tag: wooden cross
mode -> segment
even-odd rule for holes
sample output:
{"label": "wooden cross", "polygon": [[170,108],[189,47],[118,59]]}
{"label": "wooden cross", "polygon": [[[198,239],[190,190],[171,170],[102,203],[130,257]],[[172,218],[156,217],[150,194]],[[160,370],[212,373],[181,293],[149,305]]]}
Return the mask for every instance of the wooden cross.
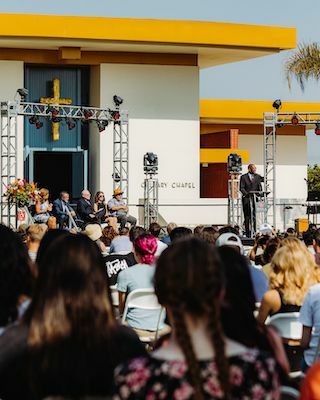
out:
{"label": "wooden cross", "polygon": [[[53,97],[49,98],[41,97],[39,102],[43,103],[55,105],[62,105],[60,104],[68,105],[72,104],[72,99],[64,98],[60,98],[60,81],[58,78],[54,78],[56,79],[53,79]],[[52,137],[54,141],[59,140],[59,122],[52,122]]]}

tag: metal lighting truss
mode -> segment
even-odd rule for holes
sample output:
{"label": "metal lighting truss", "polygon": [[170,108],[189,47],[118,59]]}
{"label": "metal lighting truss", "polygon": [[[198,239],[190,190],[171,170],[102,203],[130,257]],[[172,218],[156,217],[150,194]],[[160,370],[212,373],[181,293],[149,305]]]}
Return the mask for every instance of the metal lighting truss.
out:
{"label": "metal lighting truss", "polygon": [[120,187],[124,193],[124,197],[128,202],[128,112],[115,107],[114,109],[67,105],[56,105],[40,103],[35,103],[15,101],[0,102],[0,141],[0,171],[1,175],[0,194],[0,222],[12,227],[16,227],[16,205],[8,203],[4,196],[8,184],[17,179],[17,122],[18,116],[29,117],[34,116],[40,118],[52,119],[52,110],[59,111],[53,116],[60,121],[77,120],[84,122],[104,122],[113,123],[113,138],[114,142],[113,163],[113,169],[114,175],[118,178],[114,182],[114,186]]}
{"label": "metal lighting truss", "polygon": [[239,187],[240,182],[239,178],[239,174],[230,174],[230,178],[228,181],[228,224],[232,226],[237,226],[242,230],[242,209],[241,202],[242,196]]}
{"label": "metal lighting truss", "polygon": [[146,174],[144,182],[144,225],[145,229],[148,229],[151,223],[158,221],[158,180],[155,175]]}
{"label": "metal lighting truss", "polygon": [[[276,131],[286,125],[315,125],[320,123],[320,112],[275,112],[273,113],[264,113],[264,169],[265,175],[264,179],[265,185],[265,192],[270,192],[268,196],[266,196],[265,201],[266,206],[265,213],[265,222],[271,223],[276,227]],[[291,121],[293,117],[295,117],[295,122]]]}

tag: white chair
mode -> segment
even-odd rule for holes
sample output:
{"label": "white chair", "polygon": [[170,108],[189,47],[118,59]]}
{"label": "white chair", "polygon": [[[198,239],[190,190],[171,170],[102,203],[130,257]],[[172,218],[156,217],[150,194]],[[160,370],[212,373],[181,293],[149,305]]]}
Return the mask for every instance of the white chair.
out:
{"label": "white chair", "polygon": [[281,313],[270,316],[269,320],[267,322],[268,325],[272,325],[276,327],[281,337],[284,339],[296,341],[300,341],[302,336],[302,325],[299,321],[299,312],[293,312],[289,313]]}
{"label": "white chair", "polygon": [[161,317],[163,314],[163,307],[159,303],[157,298],[152,288],[146,289],[138,289],[134,290],[128,294],[125,305],[124,311],[122,317],[122,323],[124,324],[126,321],[127,315],[130,308],[134,308],[138,309],[159,311],[157,328],[155,332],[150,332],[150,335],[144,336],[139,336],[140,340],[144,342],[151,342],[157,339],[158,335],[159,327],[161,321]]}
{"label": "white chair", "polygon": [[287,386],[281,386],[280,389],[280,395],[281,395],[280,399],[283,400],[294,400],[299,398],[300,396],[300,395],[299,391],[291,387]]}
{"label": "white chair", "polygon": [[117,284],[109,286],[109,287],[111,294],[112,305],[115,307],[118,307],[119,305],[119,296],[117,288]]}

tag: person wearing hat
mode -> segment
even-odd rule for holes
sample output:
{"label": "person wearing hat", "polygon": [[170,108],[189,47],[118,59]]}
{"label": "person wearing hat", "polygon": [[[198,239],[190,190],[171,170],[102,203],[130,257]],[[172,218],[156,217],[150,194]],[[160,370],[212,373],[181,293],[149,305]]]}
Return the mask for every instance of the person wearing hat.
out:
{"label": "person wearing hat", "polygon": [[126,223],[129,222],[132,228],[136,225],[137,221],[135,217],[128,215],[128,207],[122,197],[123,192],[120,188],[116,188],[118,189],[115,189],[113,194],[113,198],[109,200],[108,205],[108,209],[110,213],[111,216],[116,217],[121,229],[125,227]]}
{"label": "person wearing hat", "polygon": [[100,225],[98,224],[87,224],[83,232],[83,234],[84,234],[90,238],[90,239],[96,243],[99,248],[101,252],[106,252],[107,249],[103,242],[100,240],[102,236],[102,229]]}

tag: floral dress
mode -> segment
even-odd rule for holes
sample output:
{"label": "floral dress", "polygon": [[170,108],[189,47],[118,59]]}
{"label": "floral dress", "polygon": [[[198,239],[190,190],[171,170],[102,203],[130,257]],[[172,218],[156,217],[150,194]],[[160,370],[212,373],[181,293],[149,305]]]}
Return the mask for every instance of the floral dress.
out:
{"label": "floral dress", "polygon": [[[116,393],[112,400],[133,399],[158,400],[162,399],[179,400],[187,400],[192,398],[194,391],[189,379],[185,361],[171,361],[156,359],[151,356],[134,359],[118,367],[115,372]],[[280,385],[276,362],[273,357],[254,349],[248,349],[245,353],[229,358],[229,370],[231,389],[230,399],[271,400],[280,398],[279,390]],[[217,367],[214,361],[199,361],[203,385],[204,399],[223,399],[224,395],[217,378]]]}

